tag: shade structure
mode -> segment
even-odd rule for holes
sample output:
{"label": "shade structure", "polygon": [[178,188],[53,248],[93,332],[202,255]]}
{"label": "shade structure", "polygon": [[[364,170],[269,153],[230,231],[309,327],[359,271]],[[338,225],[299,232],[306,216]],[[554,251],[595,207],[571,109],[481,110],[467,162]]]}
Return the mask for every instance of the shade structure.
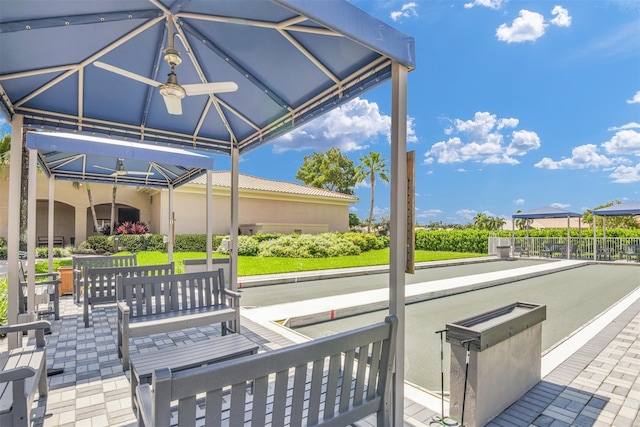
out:
{"label": "shade structure", "polygon": [[613,216],[636,215],[640,215],[640,201],[630,201],[594,210],[593,214],[597,216]]}
{"label": "shade structure", "polygon": [[178,187],[214,168],[214,158],[210,154],[163,146],[153,146],[138,142],[104,138],[86,135],[43,132],[27,132],[26,148],[36,149],[38,153],[38,162],[46,175],[55,179],[98,183],[160,188]]}
{"label": "shade structure", "polygon": [[[393,410],[397,426],[402,424],[404,371],[404,272],[406,256],[406,137],[408,72],[415,68],[415,40],[345,1],[265,0],[214,1],[210,0],[132,0],[126,1],[28,0],[0,2],[0,109],[13,128],[12,140],[21,140],[23,128],[105,135],[113,138],[229,155],[231,159],[231,285],[237,284],[236,267],[238,214],[237,177],[240,156],[385,83],[391,81],[391,200],[390,312],[399,317]],[[10,194],[8,250],[10,283],[17,273],[20,168],[12,168]],[[218,83],[238,89],[214,93],[192,89],[204,83]],[[12,144],[12,158],[21,155],[18,144]],[[17,300],[17,289],[9,288],[9,300]],[[16,323],[16,312],[10,308],[9,323]],[[181,114],[176,114],[175,103],[179,102]]]}
{"label": "shade structure", "polygon": [[[520,212],[512,215],[512,222],[515,222],[515,219],[527,219],[550,218],[567,218],[567,259],[569,259],[571,255],[570,236],[570,218],[581,218],[581,214],[568,211],[551,206],[544,206],[524,212]],[[512,239],[515,243],[515,224],[512,225]],[[581,224],[579,221],[579,230]],[[527,238],[528,236],[528,227],[527,229]]]}
{"label": "shade structure", "polygon": [[[76,0],[0,2],[0,79],[3,111],[8,120],[16,113],[23,114],[25,125],[49,129],[107,133],[114,136],[157,143],[174,144],[229,154],[232,145],[236,143],[241,153],[255,148],[389,80],[393,60],[410,68],[415,67],[414,40],[345,1],[315,2],[295,0],[176,1],[158,0],[131,0],[124,2],[101,0],[80,3]],[[230,82],[238,86],[236,91],[215,93],[206,90],[177,100],[182,95],[174,87],[163,89],[173,68],[165,57],[171,45],[182,60],[174,68],[177,82],[185,87],[205,83]],[[182,115],[169,114],[162,90],[181,105]],[[123,70],[128,76],[106,69],[105,65]],[[131,78],[131,73],[142,78]]]}
{"label": "shade structure", "polygon": [[596,227],[596,223],[595,216],[603,216],[603,245],[606,250],[606,217],[613,216],[640,215],[640,201],[629,201],[624,203],[614,204],[614,205],[594,210],[593,213],[594,218],[593,225],[594,247],[594,260],[597,259],[598,250],[597,250]]}
{"label": "shade structure", "polygon": [[520,212],[512,215],[512,218],[517,219],[525,219],[548,218],[564,218],[581,217],[581,214],[568,211],[558,208],[550,206],[543,206],[524,212]]}

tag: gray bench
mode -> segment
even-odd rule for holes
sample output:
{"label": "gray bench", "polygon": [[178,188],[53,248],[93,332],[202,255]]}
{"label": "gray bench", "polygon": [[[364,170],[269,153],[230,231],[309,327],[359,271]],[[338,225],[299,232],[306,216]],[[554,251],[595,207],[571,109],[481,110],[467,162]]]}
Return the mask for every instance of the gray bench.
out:
{"label": "gray bench", "polygon": [[83,289],[84,293],[83,304],[83,316],[85,327],[89,327],[89,306],[93,309],[95,305],[112,303],[116,303],[116,276],[121,275],[127,277],[152,276],[174,274],[174,262],[166,264],[139,266],[113,267],[92,267],[86,268],[83,280]]}
{"label": "gray bench", "polygon": [[622,255],[626,256],[626,261],[629,262],[635,256],[637,261],[640,261],[640,245],[627,244],[629,245],[623,245]]}
{"label": "gray bench", "polygon": [[36,334],[35,344],[28,344],[4,353],[0,354],[0,426],[29,426],[31,419],[31,408],[37,393],[41,397],[46,396],[48,390],[47,383],[46,356],[44,331],[51,326],[47,320],[0,327],[0,334],[19,333],[21,343],[24,339],[22,333],[31,330],[35,330]]}
{"label": "gray bench", "polygon": [[118,341],[118,356],[122,358],[123,370],[129,370],[129,339],[138,337],[208,325],[221,322],[222,335],[226,335],[229,331],[236,332],[240,331],[239,294],[225,288],[223,269],[212,271],[184,274],[146,277],[117,277]]}
{"label": "gray bench", "polygon": [[80,303],[80,298],[84,274],[85,270],[89,268],[125,267],[137,266],[137,257],[135,253],[134,255],[112,256],[78,255],[72,256],[73,282],[73,292],[76,303]]}
{"label": "gray bench", "polygon": [[138,384],[150,383],[154,370],[160,367],[167,368],[174,372],[233,359],[239,357],[257,354],[259,346],[242,335],[238,334],[230,334],[225,336],[212,338],[182,346],[165,347],[152,351],[131,355],[131,388],[132,408],[135,408],[135,392]]}
{"label": "gray bench", "polygon": [[[390,410],[392,374],[394,364],[397,321],[396,316],[388,316],[384,322],[259,354],[240,358],[203,367],[174,372],[166,368],[160,368],[154,371],[151,384],[142,384],[137,387],[136,396],[139,425],[163,427],[171,425],[172,414],[180,427],[196,425],[196,420],[207,426],[231,425],[276,426],[324,425],[345,426],[376,413],[378,426],[392,426]],[[247,397],[247,386],[253,382],[253,395]],[[172,407],[172,403],[177,401],[177,406]]]}
{"label": "gray bench", "polygon": [[[38,317],[53,314],[55,320],[59,320],[60,316],[59,303],[59,287],[61,282],[58,273],[39,273],[34,275],[36,280],[34,287],[35,289],[35,299],[34,303],[35,311]],[[18,310],[19,314],[26,314],[28,305],[28,295],[27,290],[28,286],[27,275],[24,269],[22,262],[18,260],[19,286],[19,305]],[[40,310],[40,304],[47,304],[47,310]]]}
{"label": "gray bench", "polygon": [[[64,236],[54,236],[53,239],[53,246],[63,247],[65,244],[65,240]],[[40,247],[48,246],[48,236],[38,236],[37,239],[37,246]]]}

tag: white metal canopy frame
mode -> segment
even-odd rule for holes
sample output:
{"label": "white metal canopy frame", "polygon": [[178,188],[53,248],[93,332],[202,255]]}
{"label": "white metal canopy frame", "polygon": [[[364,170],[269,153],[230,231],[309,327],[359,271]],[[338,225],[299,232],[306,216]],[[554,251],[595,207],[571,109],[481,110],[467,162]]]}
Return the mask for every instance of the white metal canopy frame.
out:
{"label": "white metal canopy frame", "polygon": [[[558,208],[550,206],[544,206],[524,212],[520,212],[512,215],[512,247],[514,247],[515,239],[515,219],[529,219],[552,218],[567,218],[567,245],[566,249],[567,259],[570,259],[571,254],[570,237],[571,237],[570,230],[570,218],[581,218],[581,214],[568,211]],[[526,228],[527,237],[528,239],[528,233],[529,227]],[[579,232],[581,228],[581,223],[579,220]]]}
{"label": "white metal canopy frame", "polygon": [[[21,141],[23,127],[109,137],[144,143],[231,155],[231,284],[237,287],[237,249],[239,156],[268,142],[389,80],[391,84],[391,204],[390,313],[399,316],[394,403],[395,425],[403,423],[404,379],[404,271],[406,255],[406,133],[408,72],[415,67],[415,40],[345,1],[257,0],[144,0],[79,2],[75,0],[0,1],[0,110],[12,126],[12,141]],[[8,221],[9,295],[9,323],[17,322],[17,275],[20,184],[21,168],[11,168]],[[35,194],[35,166],[38,154],[32,148],[29,175],[30,194]],[[20,144],[12,144],[11,158],[20,158]],[[35,229],[35,212],[29,212],[29,232]],[[35,252],[35,235],[30,235],[28,252]],[[33,280],[33,263],[29,263],[28,276]],[[120,165],[99,166],[120,169]]]}

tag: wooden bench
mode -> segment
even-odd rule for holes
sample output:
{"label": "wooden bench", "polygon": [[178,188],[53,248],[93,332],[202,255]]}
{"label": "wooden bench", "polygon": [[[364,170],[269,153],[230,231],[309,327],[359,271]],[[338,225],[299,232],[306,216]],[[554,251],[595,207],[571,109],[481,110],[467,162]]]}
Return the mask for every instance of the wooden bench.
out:
{"label": "wooden bench", "polygon": [[116,294],[116,276],[121,275],[127,277],[150,276],[165,275],[174,274],[174,262],[166,264],[141,266],[113,267],[90,267],[86,268],[83,278],[83,316],[85,327],[89,327],[89,305],[93,311],[94,306],[101,304],[114,303],[117,301]]}
{"label": "wooden bench", "polygon": [[46,356],[44,331],[51,326],[47,320],[0,327],[0,334],[19,333],[20,342],[24,341],[23,333],[30,330],[35,330],[35,344],[28,344],[4,353],[0,354],[0,426],[29,426],[31,419],[31,408],[37,393],[41,397],[46,396],[48,390],[47,383]]}
{"label": "wooden bench", "polygon": [[131,355],[131,388],[132,408],[135,408],[135,392],[138,384],[151,383],[152,375],[155,369],[162,367],[170,369],[173,373],[191,368],[212,364],[244,356],[257,354],[259,346],[242,335],[238,334],[230,334],[226,336],[211,338],[183,346],[166,347],[153,351]]}
{"label": "wooden bench", "polygon": [[[35,298],[34,305],[36,314],[40,317],[47,315],[53,314],[55,320],[60,320],[59,297],[59,286],[61,282],[58,273],[40,273],[35,275]],[[21,261],[18,261],[19,285],[19,301],[18,314],[26,314],[28,305],[28,294],[27,289],[28,285],[27,276]],[[40,310],[41,304],[47,304],[47,310]],[[45,278],[49,280],[40,280]]]}
{"label": "wooden bench", "polygon": [[73,292],[76,303],[80,303],[80,298],[84,274],[85,270],[89,268],[125,267],[137,266],[137,258],[136,253],[132,255],[112,256],[78,255],[74,255],[72,258],[73,280]]}
{"label": "wooden bench", "polygon": [[[157,368],[152,375],[152,384],[142,384],[137,387],[136,395],[139,425],[163,427],[171,424],[172,412],[179,426],[194,426],[197,420],[208,426],[230,425],[275,426],[326,425],[345,426],[376,413],[378,426],[392,426],[390,405],[397,330],[397,318],[389,315],[384,322],[259,354],[178,372],[165,368]],[[247,396],[247,385],[253,381],[253,396]],[[177,400],[177,408],[170,405]]]}
{"label": "wooden bench", "polygon": [[142,277],[117,277],[118,313],[118,356],[122,358],[123,370],[129,370],[129,338],[138,337],[220,323],[223,335],[230,331],[240,332],[239,294],[225,288],[223,268],[212,271],[173,275]]}
{"label": "wooden bench", "polygon": [[[63,247],[65,244],[65,240],[64,236],[54,236],[53,239],[53,244],[54,246]],[[38,236],[37,239],[37,246],[40,247],[44,247],[48,246],[48,240],[49,242],[48,236]]]}

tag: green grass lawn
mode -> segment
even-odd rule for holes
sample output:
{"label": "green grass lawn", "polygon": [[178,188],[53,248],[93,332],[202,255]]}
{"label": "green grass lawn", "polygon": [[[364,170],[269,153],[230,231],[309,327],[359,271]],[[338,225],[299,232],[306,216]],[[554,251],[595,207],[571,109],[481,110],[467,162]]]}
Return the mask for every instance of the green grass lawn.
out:
{"label": "green grass lawn", "polygon": [[[319,270],[341,268],[382,265],[389,265],[389,249],[369,251],[356,256],[348,256],[329,258],[286,258],[239,256],[238,265],[238,276],[246,276],[292,272]],[[440,252],[416,250],[415,255],[415,263],[442,260],[487,256],[485,254],[450,252]],[[168,253],[154,251],[137,252],[138,265],[164,264],[168,262]],[[176,273],[184,272],[183,259],[205,258],[206,254],[202,252],[174,252],[174,261],[176,265]],[[54,270],[63,265],[71,265],[71,259],[60,260],[56,259],[54,263]],[[47,262],[39,262],[36,266],[36,272],[47,272]],[[224,255],[214,254],[213,258],[225,258]],[[129,252],[122,252],[117,255],[129,254]]]}

